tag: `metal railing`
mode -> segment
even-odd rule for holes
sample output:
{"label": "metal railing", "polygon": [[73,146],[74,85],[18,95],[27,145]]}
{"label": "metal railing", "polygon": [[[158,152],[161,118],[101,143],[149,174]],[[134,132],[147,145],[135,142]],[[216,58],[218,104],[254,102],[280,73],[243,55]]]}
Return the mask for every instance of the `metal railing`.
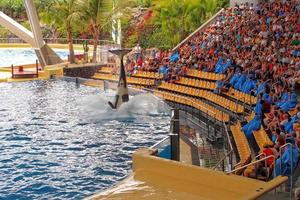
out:
{"label": "metal railing", "polygon": [[276,177],[276,164],[274,164],[276,160],[276,159],[274,155],[270,155],[270,156],[265,157],[250,163],[243,166],[237,168],[228,172],[225,173],[227,174],[231,174],[246,168],[250,166],[255,165],[255,170],[256,168],[256,164],[261,163],[263,160],[266,164],[266,160],[272,158],[273,158],[274,170],[273,169],[274,174],[274,177]]}
{"label": "metal railing", "polygon": [[294,171],[293,166],[294,168],[293,163],[293,147],[294,145],[290,143],[288,143],[284,144],[284,145],[280,147],[279,151],[280,161],[280,173],[282,176],[282,154],[283,148],[287,147],[291,147],[289,148],[290,158],[290,174],[288,175],[289,177],[290,184],[289,186],[290,198],[292,198],[292,194],[293,182],[293,169]]}
{"label": "metal railing", "polygon": [[[44,41],[49,44],[67,44],[69,43],[67,38],[44,38]],[[17,38],[0,38],[0,43],[26,43],[25,41],[21,39],[16,37]],[[73,44],[82,44],[87,43],[88,45],[92,45],[94,41],[93,39],[73,39]],[[113,41],[105,40],[98,40],[98,45],[106,45],[117,46]]]}
{"label": "metal railing", "polygon": [[223,124],[226,136],[227,141],[223,143],[228,145],[225,145],[225,149],[226,153],[224,156],[212,169],[215,170],[222,164],[222,168],[224,172],[225,170],[225,160],[227,160],[228,158],[229,170],[232,170],[233,160],[233,155],[234,151],[230,136],[229,135],[228,128],[224,121]]}
{"label": "metal railing", "polygon": [[163,139],[150,147],[150,149],[157,149],[164,145],[167,141],[168,143],[169,138],[170,140],[169,136],[164,138]]}
{"label": "metal railing", "polygon": [[[109,58],[114,57],[112,58],[116,59],[116,57],[108,51],[111,49],[118,48],[119,46],[112,41],[104,40],[98,40],[98,46],[96,51],[94,51],[94,49],[90,47],[88,52],[84,52],[85,63],[86,62],[95,62],[103,64],[107,64],[109,59]],[[69,41],[65,38],[44,38],[44,41],[48,44],[63,44],[67,45]],[[19,38],[0,38],[0,43],[19,44],[25,43],[26,42]],[[76,45],[82,45],[86,43],[90,45],[94,44],[92,39],[73,39],[73,44]],[[92,57],[96,54],[96,60],[92,61]],[[85,47],[82,47],[82,52],[84,48]]]}

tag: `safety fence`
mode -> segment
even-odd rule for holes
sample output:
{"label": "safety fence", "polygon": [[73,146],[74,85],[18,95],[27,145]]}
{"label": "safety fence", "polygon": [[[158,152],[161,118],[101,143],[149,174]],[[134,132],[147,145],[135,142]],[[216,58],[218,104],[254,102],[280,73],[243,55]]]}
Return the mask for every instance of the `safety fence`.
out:
{"label": "safety fence", "polygon": [[[96,62],[102,64],[106,64],[110,62],[110,60],[116,60],[117,57],[110,53],[109,50],[111,49],[120,48],[120,46],[116,44],[112,41],[106,40],[98,40],[97,49],[98,50],[94,51],[93,46],[94,40],[90,39],[73,39],[72,41],[75,46],[76,44],[75,53],[75,58],[78,60],[85,60],[85,62]],[[62,47],[58,45],[65,45],[69,44],[68,40],[65,38],[44,38],[45,43],[50,44],[57,45],[56,48],[60,48]],[[0,44],[13,44],[24,44],[27,43],[23,40],[19,38],[0,38]],[[94,55],[96,59],[93,59]],[[82,49],[81,47],[82,44]]]}

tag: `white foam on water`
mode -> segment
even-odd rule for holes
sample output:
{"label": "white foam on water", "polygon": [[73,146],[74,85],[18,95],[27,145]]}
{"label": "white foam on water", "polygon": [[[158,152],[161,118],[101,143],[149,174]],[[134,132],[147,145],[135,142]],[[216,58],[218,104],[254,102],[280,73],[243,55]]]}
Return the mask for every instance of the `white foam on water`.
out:
{"label": "white foam on water", "polygon": [[108,105],[108,101],[113,101],[115,92],[111,90],[106,90],[108,91],[102,93],[98,95],[89,96],[82,99],[78,100],[78,105],[82,114],[85,119],[98,121],[105,120],[110,120],[126,118],[135,118],[139,116],[168,115],[170,114],[170,110],[169,106],[160,99],[149,93],[137,94],[139,95],[131,96],[129,102],[122,104],[120,108],[115,110]]}

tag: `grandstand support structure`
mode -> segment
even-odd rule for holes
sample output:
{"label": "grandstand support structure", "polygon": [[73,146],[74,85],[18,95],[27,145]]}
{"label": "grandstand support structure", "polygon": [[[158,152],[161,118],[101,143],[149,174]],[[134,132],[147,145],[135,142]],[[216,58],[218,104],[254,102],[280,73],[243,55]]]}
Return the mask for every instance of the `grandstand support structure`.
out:
{"label": "grandstand support structure", "polygon": [[0,24],[8,29],[14,34],[21,38],[21,39],[25,41],[33,47],[35,51],[38,58],[39,62],[42,66],[58,64],[63,62],[61,58],[46,44],[42,37],[41,27],[40,26],[36,9],[33,0],[24,0],[24,3],[26,10],[29,22],[30,22],[32,32],[30,31],[20,24],[2,12],[0,10]]}

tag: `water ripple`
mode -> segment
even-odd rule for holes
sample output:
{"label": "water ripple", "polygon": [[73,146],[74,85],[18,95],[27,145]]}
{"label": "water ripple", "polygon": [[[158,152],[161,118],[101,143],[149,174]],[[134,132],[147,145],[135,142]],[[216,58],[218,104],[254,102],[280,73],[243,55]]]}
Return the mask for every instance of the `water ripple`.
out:
{"label": "water ripple", "polygon": [[138,147],[148,147],[167,135],[169,128],[169,119],[167,110],[161,102],[149,95],[143,95],[132,98],[128,104],[124,104],[120,110],[114,111],[107,107],[105,92],[100,95],[100,89],[85,87],[77,87],[73,84],[60,81],[36,81],[27,83],[0,83],[0,139],[1,143],[0,152],[0,199],[81,199],[111,186],[128,175],[131,169],[131,155]]}

